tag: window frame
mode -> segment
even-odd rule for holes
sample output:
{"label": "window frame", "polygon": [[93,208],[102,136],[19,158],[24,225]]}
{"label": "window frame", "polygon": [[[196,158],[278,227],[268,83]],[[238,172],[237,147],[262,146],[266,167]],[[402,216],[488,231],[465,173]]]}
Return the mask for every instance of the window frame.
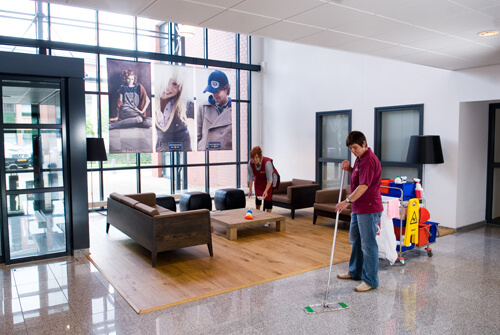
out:
{"label": "window frame", "polygon": [[[96,87],[90,89],[86,88],[85,93],[88,98],[96,96],[97,101],[97,118],[94,126],[95,134],[87,134],[87,136],[103,137],[103,131],[106,108],[101,100],[108,95],[106,87],[102,81],[104,77],[102,63],[106,57],[119,58],[125,58],[136,61],[148,61],[152,63],[159,61],[172,64],[198,66],[209,68],[236,70],[236,79],[233,103],[237,120],[234,131],[236,131],[236,143],[232,144],[235,158],[222,162],[216,162],[208,150],[204,155],[204,161],[186,165],[186,153],[179,154],[182,159],[161,161],[158,165],[141,166],[141,156],[137,153],[136,165],[120,167],[104,167],[100,161],[92,169],[88,165],[87,174],[93,172],[99,175],[99,192],[94,192],[95,202],[105,199],[106,195],[104,191],[104,172],[112,170],[116,171],[134,169],[137,175],[137,183],[134,183],[134,189],[141,193],[141,172],[146,169],[157,168],[180,172],[181,181],[185,181],[190,168],[197,169],[201,166],[205,168],[204,191],[209,192],[211,183],[209,170],[211,165],[231,165],[234,169],[234,177],[231,182],[232,187],[241,187],[245,178],[241,172],[241,167],[248,163],[248,158],[241,155],[246,151],[246,157],[252,147],[251,138],[251,114],[252,110],[251,72],[260,71],[260,65],[251,64],[251,36],[231,33],[234,41],[234,59],[227,61],[209,58],[209,50],[215,50],[213,46],[207,45],[208,37],[211,30],[203,28],[204,52],[203,58],[192,57],[181,55],[184,47],[184,37],[179,36],[176,23],[164,21],[165,33],[160,35],[164,41],[169,43],[167,53],[139,51],[137,42],[138,36],[138,17],[133,16],[134,22],[133,34],[135,47],[131,49],[109,48],[100,44],[99,37],[101,27],[99,17],[100,11],[95,10],[95,31],[97,38],[95,45],[64,42],[52,40],[51,35],[51,17],[50,8],[52,4],[48,3],[43,6],[46,16],[42,26],[47,30],[49,37],[45,40],[0,36],[0,45],[16,46],[14,51],[21,52],[23,48],[34,48],[36,53],[50,56],[56,51],[71,53],[77,52],[89,55],[89,64],[96,68]],[[163,190],[174,194],[178,185],[177,179],[171,178],[171,190]],[[247,121],[241,119],[241,103],[245,103]],[[33,6],[33,14],[43,10],[38,6]],[[240,44],[245,43],[245,53],[241,55]],[[97,56],[94,65],[90,55]],[[246,80],[242,75],[242,71],[246,71]],[[245,98],[241,99],[241,93],[245,93]],[[240,124],[241,121],[246,122],[246,125]],[[241,131],[246,128],[246,134]],[[244,88],[246,92],[239,92]],[[58,4],[53,4],[57,6],[65,6]]]}
{"label": "window frame", "polygon": [[382,161],[382,113],[387,113],[399,111],[412,110],[418,110],[419,114],[419,133],[416,135],[423,135],[424,115],[424,104],[412,104],[410,105],[391,106],[383,107],[375,107],[375,128],[374,147],[374,151],[375,155],[379,158],[382,168],[386,167],[405,168],[416,168],[418,172],[418,178],[422,180],[422,175],[423,169],[422,164],[407,163],[406,161],[402,162],[394,161]]}
{"label": "window frame", "polygon": [[351,158],[350,152],[349,150],[347,156],[345,159],[341,158],[332,158],[322,157],[323,147],[322,139],[323,137],[322,119],[326,116],[339,115],[347,115],[348,119],[348,133],[350,133],[352,129],[352,110],[350,109],[348,110],[329,111],[317,112],[316,115],[316,179],[316,183],[322,186],[323,176],[323,172],[322,165],[325,163],[342,163],[342,161],[346,159],[350,162]]}

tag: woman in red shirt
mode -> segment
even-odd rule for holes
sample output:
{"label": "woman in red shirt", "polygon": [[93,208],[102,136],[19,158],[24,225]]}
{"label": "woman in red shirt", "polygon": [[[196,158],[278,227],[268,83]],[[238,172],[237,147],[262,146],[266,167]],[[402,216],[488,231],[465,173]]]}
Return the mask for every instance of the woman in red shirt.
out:
{"label": "woman in red shirt", "polygon": [[[252,195],[252,190],[255,182],[256,208],[259,210],[263,201],[258,199],[261,197],[264,201],[264,207],[263,209],[270,213],[272,210],[272,179],[273,167],[272,160],[267,157],[263,157],[261,148],[257,146],[250,151],[250,160],[248,166],[249,199]],[[264,225],[269,227],[269,222]]]}
{"label": "woman in red shirt", "polygon": [[381,179],[381,166],[379,160],[367,145],[365,135],[358,131],[353,131],[347,137],[346,144],[356,158],[353,168],[348,161],[342,161],[342,168],[351,174],[351,194],[342,202],[336,205],[336,211],[343,211],[350,203],[352,210],[349,237],[352,249],[349,265],[349,271],[344,274],[338,274],[338,278],[345,279],[362,280],[361,284],[354,289],[358,292],[364,292],[378,287],[378,270],[379,266],[378,251],[378,245],[376,239],[378,225],[383,209],[380,191]]}

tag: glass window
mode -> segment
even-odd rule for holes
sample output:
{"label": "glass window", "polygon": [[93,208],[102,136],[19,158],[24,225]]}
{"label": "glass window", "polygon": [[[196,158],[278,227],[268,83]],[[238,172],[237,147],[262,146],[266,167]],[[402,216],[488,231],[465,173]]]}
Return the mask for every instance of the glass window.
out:
{"label": "glass window", "polygon": [[151,169],[141,169],[141,192],[153,192],[157,194],[172,194],[171,189],[171,180],[169,174],[163,174],[163,168],[153,168]]}
{"label": "glass window", "polygon": [[78,36],[78,43],[88,45],[97,45],[96,32],[96,11],[94,10],[77,7],[72,7],[54,4],[50,4],[51,24],[51,40],[71,43],[75,43],[75,36]]}
{"label": "glass window", "polygon": [[2,7],[0,11],[2,18],[0,21],[0,29],[3,33],[2,34],[6,35],[5,32],[8,32],[8,36],[37,39],[37,32],[36,25],[34,23],[36,19],[36,7],[37,3],[33,1],[2,1]]}
{"label": "glass window", "polygon": [[[341,164],[343,160],[350,160],[350,152],[346,145],[346,140],[347,136],[351,130],[351,111],[336,111],[332,112],[319,112],[316,117],[318,145],[317,152],[318,157],[317,162],[317,180],[319,180],[323,189],[334,188],[339,188],[341,184]],[[348,183],[346,178],[344,185]]]}
{"label": "glass window", "polygon": [[204,44],[204,30],[203,28],[188,26],[190,28],[191,34],[186,34],[183,39],[185,56],[190,57],[200,58],[204,58],[205,53]]}
{"label": "glass window", "polygon": [[64,192],[47,192],[45,193],[32,193],[17,195],[8,195],[7,198],[10,259],[15,259],[61,252],[66,252],[65,215]]}
{"label": "glass window", "polygon": [[[59,187],[63,185],[62,176],[62,138],[60,129],[54,130],[21,129],[13,130],[6,129],[4,132],[5,154],[5,163],[6,169],[9,173],[6,174],[6,179],[7,190],[38,188],[51,187]],[[12,182],[16,179],[17,184]]]}
{"label": "glass window", "polygon": [[406,158],[411,135],[422,135],[423,131],[423,105],[408,105],[404,106],[383,107],[375,109],[375,122],[376,126],[375,139],[375,154],[379,157],[382,167],[382,179],[394,179],[398,176],[406,176],[408,181],[414,178],[421,178],[421,165],[406,163]]}
{"label": "glass window", "polygon": [[246,35],[241,35],[239,36],[240,50],[240,63],[244,63],[247,64],[249,63],[248,44],[248,36]]}
{"label": "glass window", "polygon": [[347,127],[349,120],[349,116],[346,114],[336,114],[322,117],[322,152],[321,156],[324,158],[343,159],[348,155],[349,150],[346,146],[346,139],[350,129]]}
{"label": "glass window", "polygon": [[95,171],[98,167],[95,161],[90,163],[93,163],[88,165],[92,170],[87,173],[88,201],[91,208],[99,206],[94,206],[94,203],[100,201],[100,185],[101,175],[99,171]]}
{"label": "glass window", "polygon": [[227,32],[215,30],[208,30],[208,58],[211,59],[234,62],[236,61],[236,45],[235,34]]}
{"label": "glass window", "polygon": [[95,94],[85,94],[86,112],[86,133],[87,137],[97,137],[98,131],[98,96]]}
{"label": "glass window", "polygon": [[163,22],[161,21],[143,18],[137,18],[137,36],[138,50],[148,52],[161,52],[158,47],[159,46],[168,45],[168,33],[162,32],[160,28]]}
{"label": "glass window", "polygon": [[131,194],[138,193],[137,186],[137,170],[133,169],[128,169],[126,170],[120,170],[104,171],[103,175],[104,187],[104,198],[108,197],[110,193],[115,192],[125,194]]}
{"label": "glass window", "polygon": [[106,168],[126,167],[137,166],[137,154],[135,153],[126,153],[110,154],[108,151],[109,146],[106,147],[108,161],[103,161],[105,169]]}
{"label": "glass window", "polygon": [[209,169],[210,183],[210,193],[212,197],[217,189],[226,188],[236,188],[236,169],[235,165],[211,165]]}
{"label": "glass window", "polygon": [[249,103],[240,103],[240,124],[239,122],[240,128],[240,161],[247,161],[249,156],[248,145],[249,144],[248,139],[249,130],[248,127],[248,118],[249,110],[248,112]]}
{"label": "glass window", "polygon": [[240,168],[241,173],[240,180],[241,185],[239,186],[242,188],[248,188],[248,164],[242,164]]}
{"label": "glass window", "polygon": [[[341,163],[333,163],[325,162],[321,164],[321,173],[323,177],[321,181],[321,186],[323,189],[327,189],[340,188],[342,174]],[[349,184],[347,176],[344,176],[344,187]]]}
{"label": "glass window", "polygon": [[241,70],[240,73],[240,99],[243,100],[249,100],[248,91],[248,82],[250,74],[250,71],[245,71]]}
{"label": "glass window", "polygon": [[411,135],[419,135],[419,109],[409,109],[407,110],[397,110],[381,113],[381,159],[385,161],[405,162],[407,157],[408,147]]}
{"label": "glass window", "polygon": [[2,94],[4,109],[4,115],[3,117],[4,123],[9,124],[15,123],[20,124],[61,124],[60,89],[60,82],[41,82],[15,81],[3,80]]}
{"label": "glass window", "polygon": [[136,49],[134,36],[135,28],[134,17],[126,15],[104,12],[100,11],[99,14],[99,46],[123,49],[134,50]]}
{"label": "glass window", "polygon": [[[187,168],[188,184],[188,190],[191,191],[198,191],[205,192],[205,185],[206,181],[205,176],[205,167],[203,166],[191,166]],[[178,193],[183,193],[181,192],[175,192]]]}
{"label": "glass window", "polygon": [[[250,109],[249,79],[250,71],[237,70],[238,63],[249,63],[250,36],[173,23],[62,5],[28,1],[13,1],[2,6],[1,12],[6,19],[0,25],[7,23],[10,36],[50,39],[51,41],[75,43],[121,49],[123,51],[139,50],[213,60],[233,62],[236,68],[220,69],[228,74],[233,102],[233,149],[228,151],[196,151],[196,141],[193,133],[193,151],[184,153],[108,154],[108,160],[102,163],[94,163],[95,172],[89,176],[95,179],[91,191],[95,194],[107,194],[112,188],[113,172],[117,171],[118,175],[131,175],[133,179],[123,178],[132,187],[129,192],[136,192],[138,175],[142,184],[141,191],[174,187],[172,193],[184,190],[206,190],[205,177],[209,171],[208,164],[226,163],[230,165],[213,169],[209,179],[213,185],[228,185],[225,180],[227,171],[231,171],[231,186],[237,186],[237,169],[246,169],[246,164],[238,165],[241,160],[247,161],[250,142],[248,124]],[[84,53],[61,49],[48,49],[48,54],[56,56],[84,58],[85,64],[85,80],[86,136],[91,137],[101,137],[105,139],[106,147],[109,151],[109,108],[107,58],[134,61],[138,59],[121,55]],[[33,104],[28,102],[22,104],[4,103],[4,124],[27,124],[39,126],[45,124],[62,124],[58,88],[46,85],[36,87],[28,86],[24,88],[26,97],[36,98],[43,97],[47,103]],[[33,166],[28,164],[28,168],[9,169],[8,174],[18,176],[10,181],[17,187],[34,188],[38,182],[45,187],[58,185],[63,173],[60,167],[44,167],[39,176],[35,175]],[[38,53],[36,48],[0,46],[1,51]],[[10,94],[19,87],[5,85],[6,93]],[[202,62],[185,65],[193,67],[206,67]],[[100,189],[100,176],[103,172],[104,190]],[[29,129],[24,129],[24,135],[36,136]],[[153,180],[161,180],[159,188]],[[141,61],[155,63],[150,58]],[[8,132],[4,136],[19,136]],[[246,185],[246,172],[242,177]],[[37,16],[36,11],[45,14]],[[124,167],[135,169],[120,170]],[[239,119],[235,112],[239,109]],[[17,149],[9,148],[9,153]],[[40,31],[43,36],[36,36]],[[78,42],[73,38],[78,35]]]}

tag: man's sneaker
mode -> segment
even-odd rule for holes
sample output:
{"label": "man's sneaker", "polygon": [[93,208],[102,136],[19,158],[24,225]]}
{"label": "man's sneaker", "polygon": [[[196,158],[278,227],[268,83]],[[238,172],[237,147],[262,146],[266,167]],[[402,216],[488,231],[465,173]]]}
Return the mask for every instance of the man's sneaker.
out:
{"label": "man's sneaker", "polygon": [[270,222],[266,222],[265,224],[264,222],[264,227],[269,227],[270,226]]}
{"label": "man's sneaker", "polygon": [[369,285],[364,282],[363,282],[355,288],[355,291],[358,292],[366,292],[373,289],[373,288],[369,286]]}
{"label": "man's sneaker", "polygon": [[348,273],[341,274],[337,274],[337,277],[340,279],[352,279],[351,274],[350,276],[350,272],[346,272]]}

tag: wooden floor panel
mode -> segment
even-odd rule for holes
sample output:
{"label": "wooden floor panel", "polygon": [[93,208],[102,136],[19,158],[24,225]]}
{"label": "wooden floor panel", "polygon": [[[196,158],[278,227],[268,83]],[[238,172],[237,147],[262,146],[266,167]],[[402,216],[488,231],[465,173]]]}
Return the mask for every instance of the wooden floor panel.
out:
{"label": "wooden floor panel", "polygon": [[[151,267],[150,253],[114,227],[110,228],[109,234],[105,233],[105,217],[98,215],[91,216],[91,237],[90,258],[104,275],[138,313],[143,313],[277,279],[323,267],[329,265],[334,226],[334,220],[326,218],[319,218],[317,225],[312,225],[312,211],[305,210],[297,212],[295,221],[290,219],[290,211],[276,208],[273,212],[287,216],[287,230],[283,232],[276,232],[274,224],[269,227],[260,226],[238,228],[238,240],[232,241],[226,240],[226,231],[222,226],[214,225],[213,241],[214,257],[209,257],[208,248],[204,245],[159,253],[156,269]],[[334,263],[348,261],[350,252],[347,225],[339,225]]]}
{"label": "wooden floor panel", "polygon": [[[297,210],[295,220],[291,220],[289,210],[276,208],[272,212],[286,216],[287,226],[285,232],[276,232],[274,224],[269,227],[258,226],[238,228],[238,240],[230,241],[226,239],[226,231],[222,226],[214,225],[213,242],[214,257],[210,257],[206,245],[185,248],[159,253],[156,268],[151,268],[151,253],[113,227],[110,228],[109,234],[105,234],[106,216],[92,215],[90,220],[91,234],[90,258],[103,274],[138,313],[144,313],[211,296],[324,267],[329,265],[334,228],[334,219],[319,217],[316,225],[312,225],[312,210]],[[348,239],[348,223],[339,222],[335,252],[334,264],[348,260],[350,255],[350,245]],[[445,235],[453,231],[439,228]]]}

